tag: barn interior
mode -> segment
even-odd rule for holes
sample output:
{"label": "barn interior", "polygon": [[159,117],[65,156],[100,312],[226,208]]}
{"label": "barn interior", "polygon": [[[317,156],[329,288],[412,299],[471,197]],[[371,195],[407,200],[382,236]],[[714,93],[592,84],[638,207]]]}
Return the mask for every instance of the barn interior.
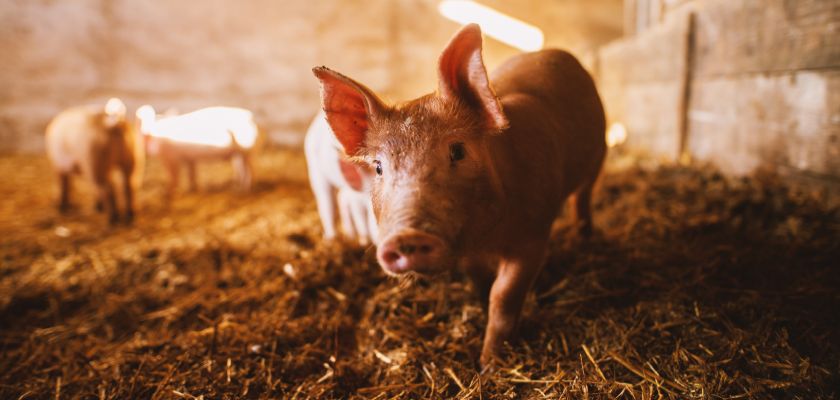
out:
{"label": "barn interior", "polygon": [[[13,0],[0,3],[0,268],[0,399],[406,398],[510,399],[515,398],[768,398],[837,398],[840,381],[840,96],[840,0],[728,0],[389,0],[307,1]],[[438,89],[438,57],[453,35],[466,23],[479,23],[484,34],[483,61],[489,71],[519,53],[557,47],[571,52],[593,78],[606,112],[607,156],[593,196],[594,233],[581,236],[569,209],[554,221],[543,267],[526,299],[518,336],[505,345],[504,356],[490,369],[478,364],[488,318],[469,278],[456,267],[434,275],[388,276],[378,264],[375,246],[340,237],[327,241],[310,184],[303,139],[323,105],[313,67],[326,66],[363,83],[391,104],[416,98]],[[149,104],[164,117],[214,106],[248,109],[261,134],[249,158],[254,177],[248,188],[238,187],[239,168],[222,156],[196,163],[197,188],[183,178],[173,192],[167,161],[146,148],[142,186],[135,192],[135,220],[112,223],[95,206],[98,188],[83,174],[74,177],[68,206],[59,210],[60,182],[44,131],[57,115],[80,104],[105,108],[110,98],[120,98],[128,127],[139,126],[136,110]]]}

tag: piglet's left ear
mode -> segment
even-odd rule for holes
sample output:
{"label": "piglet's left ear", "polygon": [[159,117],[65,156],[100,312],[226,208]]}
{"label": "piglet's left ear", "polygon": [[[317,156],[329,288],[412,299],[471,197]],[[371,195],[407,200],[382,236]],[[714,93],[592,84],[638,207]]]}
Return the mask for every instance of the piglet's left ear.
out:
{"label": "piglet's left ear", "polygon": [[341,74],[324,67],[315,67],[312,71],[320,81],[322,108],[325,113],[327,121],[336,137],[344,148],[346,154],[350,156],[356,156],[365,145],[371,121],[386,108],[372,91],[363,85]]}
{"label": "piglet's left ear", "polygon": [[460,99],[470,105],[478,108],[484,118],[487,127],[494,130],[500,130],[508,127],[508,120],[503,111],[499,100],[490,86],[488,75],[482,59],[482,39],[480,27],[476,24],[469,24],[456,33],[440,56],[439,61],[439,93],[443,98]]}

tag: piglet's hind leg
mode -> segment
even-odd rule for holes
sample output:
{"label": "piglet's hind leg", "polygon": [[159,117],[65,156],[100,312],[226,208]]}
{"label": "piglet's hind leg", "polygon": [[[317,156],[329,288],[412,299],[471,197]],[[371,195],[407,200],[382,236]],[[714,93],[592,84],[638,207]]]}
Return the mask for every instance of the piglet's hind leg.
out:
{"label": "piglet's hind leg", "polygon": [[70,173],[64,172],[59,173],[59,186],[60,194],[59,205],[58,205],[60,214],[67,213],[70,209],[70,202],[71,180]]}

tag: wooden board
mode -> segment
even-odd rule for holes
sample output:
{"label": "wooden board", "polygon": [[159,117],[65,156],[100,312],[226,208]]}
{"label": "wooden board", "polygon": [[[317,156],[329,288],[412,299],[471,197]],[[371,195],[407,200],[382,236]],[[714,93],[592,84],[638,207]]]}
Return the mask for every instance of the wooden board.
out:
{"label": "wooden board", "polygon": [[809,71],[743,75],[735,77],[699,78],[692,83],[692,102],[690,107],[688,148],[694,158],[713,161],[725,170],[738,174],[747,173],[759,166],[774,166],[784,169],[792,169],[836,179],[840,178],[840,71]]}
{"label": "wooden board", "polygon": [[689,19],[687,14],[679,17],[673,17],[641,34],[615,42],[605,47],[599,52],[598,71],[599,89],[603,99],[610,123],[617,122],[624,124],[628,132],[627,146],[638,150],[643,149],[654,156],[677,160],[680,147],[680,113],[684,112],[684,95],[687,64],[686,54]]}
{"label": "wooden board", "polygon": [[840,68],[840,0],[710,0],[696,2],[697,34],[696,72],[698,77],[723,76],[744,73],[791,71],[795,70]]}

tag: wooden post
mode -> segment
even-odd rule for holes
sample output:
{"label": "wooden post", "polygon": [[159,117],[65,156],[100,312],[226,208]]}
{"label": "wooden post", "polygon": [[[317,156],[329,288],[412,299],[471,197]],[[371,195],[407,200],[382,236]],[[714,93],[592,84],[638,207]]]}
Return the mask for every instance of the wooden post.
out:
{"label": "wooden post", "polygon": [[683,59],[684,66],[680,84],[681,94],[679,98],[680,103],[678,109],[677,123],[679,139],[677,153],[679,162],[686,165],[690,160],[690,154],[688,150],[689,121],[689,117],[691,98],[691,87],[694,76],[695,36],[696,27],[695,29],[696,19],[693,11],[687,14],[687,19]]}
{"label": "wooden post", "polygon": [[636,24],[637,4],[637,0],[624,0],[624,17],[623,21],[624,29],[624,36],[626,37],[633,36],[636,32]]}

